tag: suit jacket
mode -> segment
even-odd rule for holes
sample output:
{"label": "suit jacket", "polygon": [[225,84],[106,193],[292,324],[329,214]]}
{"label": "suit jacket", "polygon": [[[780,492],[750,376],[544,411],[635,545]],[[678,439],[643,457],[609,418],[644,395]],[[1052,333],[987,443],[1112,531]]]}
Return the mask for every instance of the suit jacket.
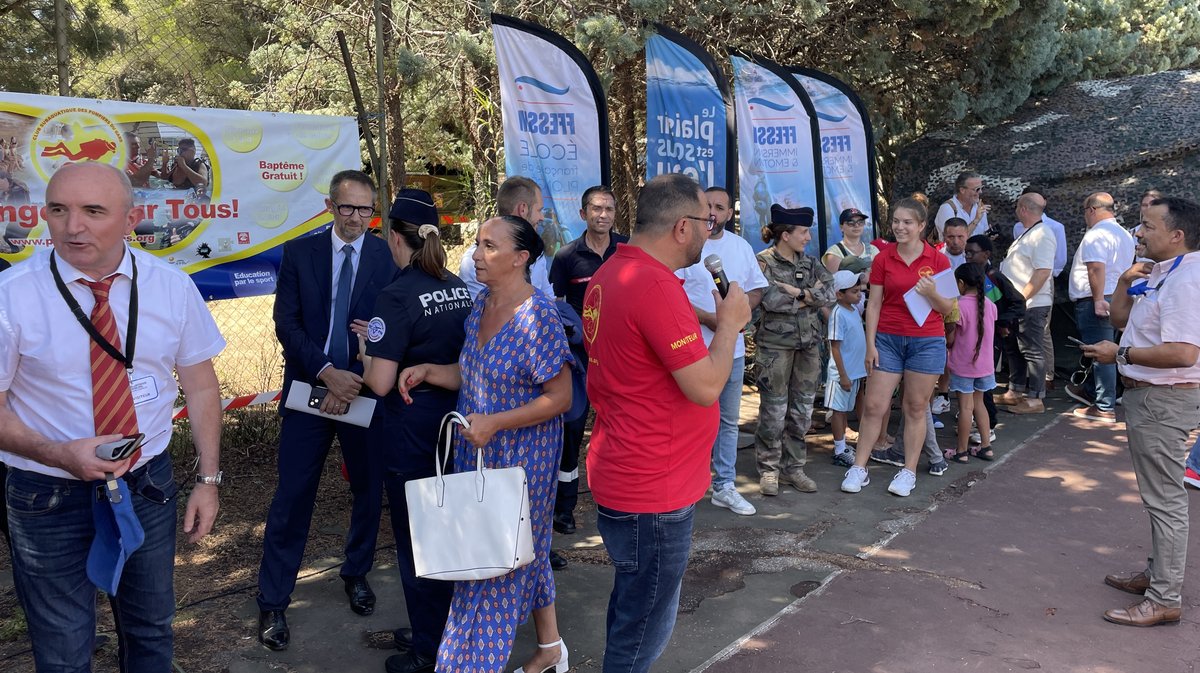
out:
{"label": "suit jacket", "polygon": [[[283,398],[287,397],[292,381],[299,380],[318,386],[317,374],[331,361],[323,350],[329,331],[334,295],[332,284],[332,232],[327,230],[322,233],[291,240],[284,244],[277,283],[273,315],[277,337],[282,346],[285,360]],[[371,318],[378,293],[395,279],[398,272],[386,243],[370,233],[366,233],[351,295],[348,318],[367,320]],[[349,329],[349,323],[342,328],[347,330],[350,347],[350,369],[361,376],[363,367],[357,358],[357,338]]]}

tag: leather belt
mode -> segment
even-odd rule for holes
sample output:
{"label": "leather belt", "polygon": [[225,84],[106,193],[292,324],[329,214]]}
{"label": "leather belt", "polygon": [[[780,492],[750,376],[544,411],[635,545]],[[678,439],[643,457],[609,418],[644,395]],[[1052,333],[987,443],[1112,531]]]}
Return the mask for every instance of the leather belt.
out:
{"label": "leather belt", "polygon": [[1165,387],[1175,389],[1193,389],[1200,388],[1200,383],[1196,382],[1191,382],[1171,384],[1156,384],[1129,378],[1125,376],[1119,377],[1126,388],[1138,388],[1154,386],[1157,387]]}

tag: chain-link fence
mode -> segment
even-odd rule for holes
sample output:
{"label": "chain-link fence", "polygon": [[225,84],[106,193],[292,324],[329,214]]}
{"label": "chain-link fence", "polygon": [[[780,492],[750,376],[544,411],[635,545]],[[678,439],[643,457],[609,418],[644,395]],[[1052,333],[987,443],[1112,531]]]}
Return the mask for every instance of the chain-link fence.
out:
{"label": "chain-link fence", "polygon": [[214,361],[223,396],[230,397],[279,390],[282,383],[282,357],[280,345],[275,335],[272,317],[273,295],[208,302],[208,306],[227,342],[227,348]]}

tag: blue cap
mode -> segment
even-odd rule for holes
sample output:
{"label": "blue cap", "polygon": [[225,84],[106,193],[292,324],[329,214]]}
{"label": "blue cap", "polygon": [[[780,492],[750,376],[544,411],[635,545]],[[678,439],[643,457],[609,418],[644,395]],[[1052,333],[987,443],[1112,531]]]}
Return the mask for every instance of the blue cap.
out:
{"label": "blue cap", "polygon": [[437,208],[430,194],[423,190],[410,188],[399,190],[387,216],[393,220],[398,220],[417,225],[430,224],[436,226],[440,223]]}
{"label": "blue cap", "polygon": [[[145,534],[133,506],[129,490],[124,479],[116,479],[121,501],[114,504],[107,497],[98,494],[92,501],[95,535],[87,557],[86,569],[88,578],[101,590],[111,596],[116,596],[124,566],[129,558],[144,542]],[[104,490],[102,484],[98,490]]]}

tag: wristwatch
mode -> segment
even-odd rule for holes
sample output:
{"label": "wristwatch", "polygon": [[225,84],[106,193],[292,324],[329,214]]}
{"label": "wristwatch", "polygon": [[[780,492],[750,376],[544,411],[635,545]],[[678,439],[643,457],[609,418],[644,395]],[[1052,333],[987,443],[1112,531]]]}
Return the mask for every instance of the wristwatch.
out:
{"label": "wristwatch", "polygon": [[1124,366],[1128,366],[1131,364],[1128,357],[1131,347],[1125,346],[1118,349],[1115,360],[1118,365]]}
{"label": "wristwatch", "polygon": [[219,471],[214,475],[205,475],[197,474],[195,478],[197,484],[207,484],[217,486],[221,486],[223,479],[223,471]]}

